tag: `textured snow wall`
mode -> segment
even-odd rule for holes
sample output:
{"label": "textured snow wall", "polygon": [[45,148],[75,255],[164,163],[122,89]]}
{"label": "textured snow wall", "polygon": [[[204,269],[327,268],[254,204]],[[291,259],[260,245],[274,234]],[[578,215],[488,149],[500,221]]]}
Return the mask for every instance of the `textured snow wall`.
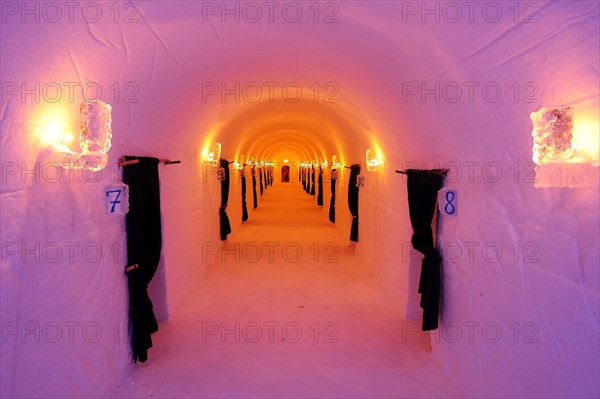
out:
{"label": "textured snow wall", "polygon": [[[384,153],[384,171],[366,173],[360,196],[360,240],[356,252],[366,260],[397,309],[411,318],[403,330],[407,336],[418,333],[418,256],[411,250],[405,179],[393,169],[448,167],[447,186],[456,190],[456,217],[441,216],[438,241],[444,256],[444,289],[441,328],[433,340],[433,356],[461,371],[462,379],[447,382],[476,395],[561,396],[598,395],[599,240],[597,179],[578,188],[535,188],[531,113],[543,108],[573,107],[574,125],[598,126],[598,5],[596,1],[476,2],[188,2],[2,2],[1,49],[2,82],[1,293],[2,341],[1,396],[99,396],[128,365],[126,287],[123,272],[125,249],[123,220],[107,214],[103,190],[121,179],[116,162],[121,155],[141,155],[180,159],[181,165],[160,166],[164,241],[162,262],[151,289],[156,311],[163,319],[176,309],[213,258],[205,254],[218,244],[219,191],[215,171],[202,166],[201,151],[212,142],[219,141],[228,160],[246,153],[258,158],[299,162],[336,155],[344,164],[364,163],[367,147]],[[65,170],[49,162],[56,154],[41,142],[35,130],[59,115],[76,138],[81,101],[96,97],[112,105],[112,145],[107,168],[100,173]],[[350,220],[345,200],[347,171],[338,188],[338,226],[346,233]],[[229,213],[235,230],[239,222],[239,185],[232,184]]]}

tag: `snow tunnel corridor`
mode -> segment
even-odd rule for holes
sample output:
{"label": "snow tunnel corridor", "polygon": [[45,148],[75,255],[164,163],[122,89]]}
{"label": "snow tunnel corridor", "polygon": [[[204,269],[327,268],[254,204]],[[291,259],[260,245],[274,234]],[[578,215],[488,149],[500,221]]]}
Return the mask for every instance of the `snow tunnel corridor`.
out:
{"label": "snow tunnel corridor", "polygon": [[260,206],[251,220],[232,233],[225,246],[211,253],[218,261],[207,270],[201,283],[153,337],[154,348],[150,350],[148,361],[133,368],[108,397],[115,397],[323,397],[386,397],[418,397],[423,395],[422,387],[427,384],[429,388],[426,396],[448,396],[452,394],[435,375],[442,372],[439,364],[424,351],[417,321],[403,321],[390,309],[390,305],[371,276],[371,271],[359,261],[344,232],[340,233],[297,181],[286,183],[275,181],[260,198]]}
{"label": "snow tunnel corridor", "polygon": [[[599,0],[469,1],[354,0],[214,1],[204,0],[0,1],[0,398],[192,397],[197,398],[385,398],[412,397],[519,398],[600,398],[600,64],[600,4]],[[323,203],[298,181],[299,170],[323,171]],[[252,174],[273,168],[273,185],[262,189],[257,175],[258,207],[254,208]],[[335,222],[328,213],[333,192],[335,196]],[[290,182],[280,181],[287,160]]]}

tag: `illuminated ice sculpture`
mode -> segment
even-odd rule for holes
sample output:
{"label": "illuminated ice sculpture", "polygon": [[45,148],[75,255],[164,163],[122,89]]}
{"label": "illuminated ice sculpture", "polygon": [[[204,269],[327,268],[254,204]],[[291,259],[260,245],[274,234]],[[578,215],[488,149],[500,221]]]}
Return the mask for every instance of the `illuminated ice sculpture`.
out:
{"label": "illuminated ice sculpture", "polygon": [[111,126],[112,120],[111,115],[112,107],[108,104],[99,100],[82,102],[80,109],[80,134],[79,134],[81,153],[70,151],[64,151],[63,167],[73,169],[85,169],[93,171],[98,171],[104,169],[108,162],[108,152],[111,147],[112,133]]}
{"label": "illuminated ice sculpture", "polygon": [[572,148],[573,130],[573,108],[568,107],[564,108],[543,108],[536,112],[531,113],[530,117],[533,123],[533,160],[537,165],[563,159],[567,157]]}
{"label": "illuminated ice sculpture", "polygon": [[215,167],[217,167],[221,156],[221,151],[222,145],[218,142],[216,142],[212,144],[208,148],[205,161],[209,164]]}
{"label": "illuminated ice sculpture", "polygon": [[383,159],[381,155],[377,153],[374,149],[370,148],[366,150],[366,156],[365,154],[366,159],[365,164],[366,162],[366,167],[368,172],[379,170],[383,164]]}

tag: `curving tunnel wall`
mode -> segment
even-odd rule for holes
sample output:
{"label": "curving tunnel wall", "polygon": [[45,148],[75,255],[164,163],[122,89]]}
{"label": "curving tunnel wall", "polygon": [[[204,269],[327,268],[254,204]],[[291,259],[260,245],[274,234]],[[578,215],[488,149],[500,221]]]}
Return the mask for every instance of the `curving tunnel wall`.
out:
{"label": "curving tunnel wall", "polygon": [[[182,160],[182,164],[160,166],[163,236],[162,264],[150,288],[157,315],[164,320],[174,313],[211,263],[199,243],[218,242],[219,184],[212,172],[203,167],[202,151],[213,142],[222,143],[222,156],[232,161],[246,155],[280,164],[284,158],[295,164],[335,156],[344,164],[362,163],[365,185],[360,192],[360,240],[354,253],[365,261],[396,311],[410,319],[418,317],[418,256],[409,249],[412,231],[409,220],[405,176],[393,173],[395,169],[448,167],[447,185],[458,192],[458,217],[440,219],[437,242],[443,249],[443,297],[440,332],[476,325],[475,339],[439,339],[432,354],[444,365],[459,365],[448,383],[463,387],[467,394],[590,396],[598,393],[599,242],[598,237],[598,5],[595,1],[442,3],[372,1],[324,2],[151,2],[127,3],[36,3],[2,2],[1,54],[2,104],[2,280],[2,397],[99,396],[130,364],[127,340],[127,294],[123,273],[125,240],[124,219],[107,215],[102,197],[104,188],[121,180],[117,160],[125,154]],[[569,187],[535,185],[542,171],[532,163],[532,126],[530,114],[544,107],[575,107],[575,129],[587,157],[585,173],[592,180]],[[79,129],[79,104],[87,98],[98,98],[112,105],[112,142],[108,166],[100,172],[67,171],[50,164],[56,154],[38,136],[45,123],[58,124],[65,133]],[[349,174],[343,171],[339,183],[337,228],[347,235],[351,219],[345,199]],[[234,231],[240,228],[239,185],[233,183],[229,211]],[[374,148],[385,161],[380,171],[365,172],[366,149]],[[515,327],[531,340],[513,336]],[[575,170],[571,180],[582,180]]]}

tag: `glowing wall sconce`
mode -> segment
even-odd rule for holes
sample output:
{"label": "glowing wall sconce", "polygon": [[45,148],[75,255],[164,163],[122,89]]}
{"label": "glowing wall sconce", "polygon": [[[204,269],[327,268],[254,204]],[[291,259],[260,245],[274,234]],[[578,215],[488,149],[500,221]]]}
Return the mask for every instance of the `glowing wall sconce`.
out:
{"label": "glowing wall sconce", "polygon": [[242,154],[239,159],[240,159],[240,161],[236,161],[234,162],[234,166],[236,170],[242,170],[244,166],[244,155]]}
{"label": "glowing wall sconce", "polygon": [[111,126],[112,120],[111,115],[112,107],[108,104],[101,101],[91,101],[89,102],[83,102],[80,107],[81,126],[80,127],[80,145],[83,152],[86,153],[99,152],[105,154],[108,152],[111,146],[112,134]]}
{"label": "glowing wall sconce", "polygon": [[537,112],[530,113],[530,117],[533,123],[533,128],[532,135],[534,140],[532,160],[537,164],[541,164],[549,162],[556,159],[560,159],[563,155],[571,150],[571,143],[573,136],[573,110],[570,106],[565,108],[543,108]]}
{"label": "glowing wall sconce", "polygon": [[325,159],[324,159],[321,165],[322,170],[323,169],[327,169],[329,165],[328,164],[327,160]]}
{"label": "glowing wall sconce", "polygon": [[336,169],[340,167],[341,166],[340,163],[337,162],[337,157],[338,156],[334,155],[332,157],[332,169]]}
{"label": "glowing wall sconce", "polygon": [[597,185],[598,179],[598,125],[590,129],[594,125],[585,119],[574,121],[573,115],[574,110],[571,106],[562,108],[543,108],[529,115],[533,124],[532,135],[533,139],[532,158],[536,165],[535,172],[534,187],[538,188],[561,187],[591,187]]}
{"label": "glowing wall sconce", "polygon": [[112,133],[111,126],[112,120],[111,115],[112,107],[108,104],[97,100],[84,102],[80,105],[80,123],[79,144],[81,152],[77,152],[70,149],[67,144],[73,141],[73,135],[65,131],[67,127],[64,116],[54,112],[46,115],[37,123],[36,132],[40,137],[43,143],[52,147],[62,158],[60,162],[63,167],[69,169],[86,169],[92,171],[99,171],[106,167],[108,160],[107,154],[111,147]]}
{"label": "glowing wall sconce", "polygon": [[205,161],[209,163],[214,167],[218,166],[218,163],[221,156],[221,144],[217,142],[210,145],[209,145]]}
{"label": "glowing wall sconce", "polygon": [[112,107],[108,104],[99,100],[82,102],[80,109],[80,132],[79,136],[82,153],[80,154],[67,153],[65,158],[69,162],[65,165],[74,165],[73,168],[83,168],[96,171],[102,170],[107,165],[108,159],[107,154],[111,147],[112,135],[112,116],[111,118]]}
{"label": "glowing wall sconce", "polygon": [[367,171],[376,171],[382,168],[383,162],[383,157],[380,155],[374,150],[370,148],[366,150],[366,163]]}

